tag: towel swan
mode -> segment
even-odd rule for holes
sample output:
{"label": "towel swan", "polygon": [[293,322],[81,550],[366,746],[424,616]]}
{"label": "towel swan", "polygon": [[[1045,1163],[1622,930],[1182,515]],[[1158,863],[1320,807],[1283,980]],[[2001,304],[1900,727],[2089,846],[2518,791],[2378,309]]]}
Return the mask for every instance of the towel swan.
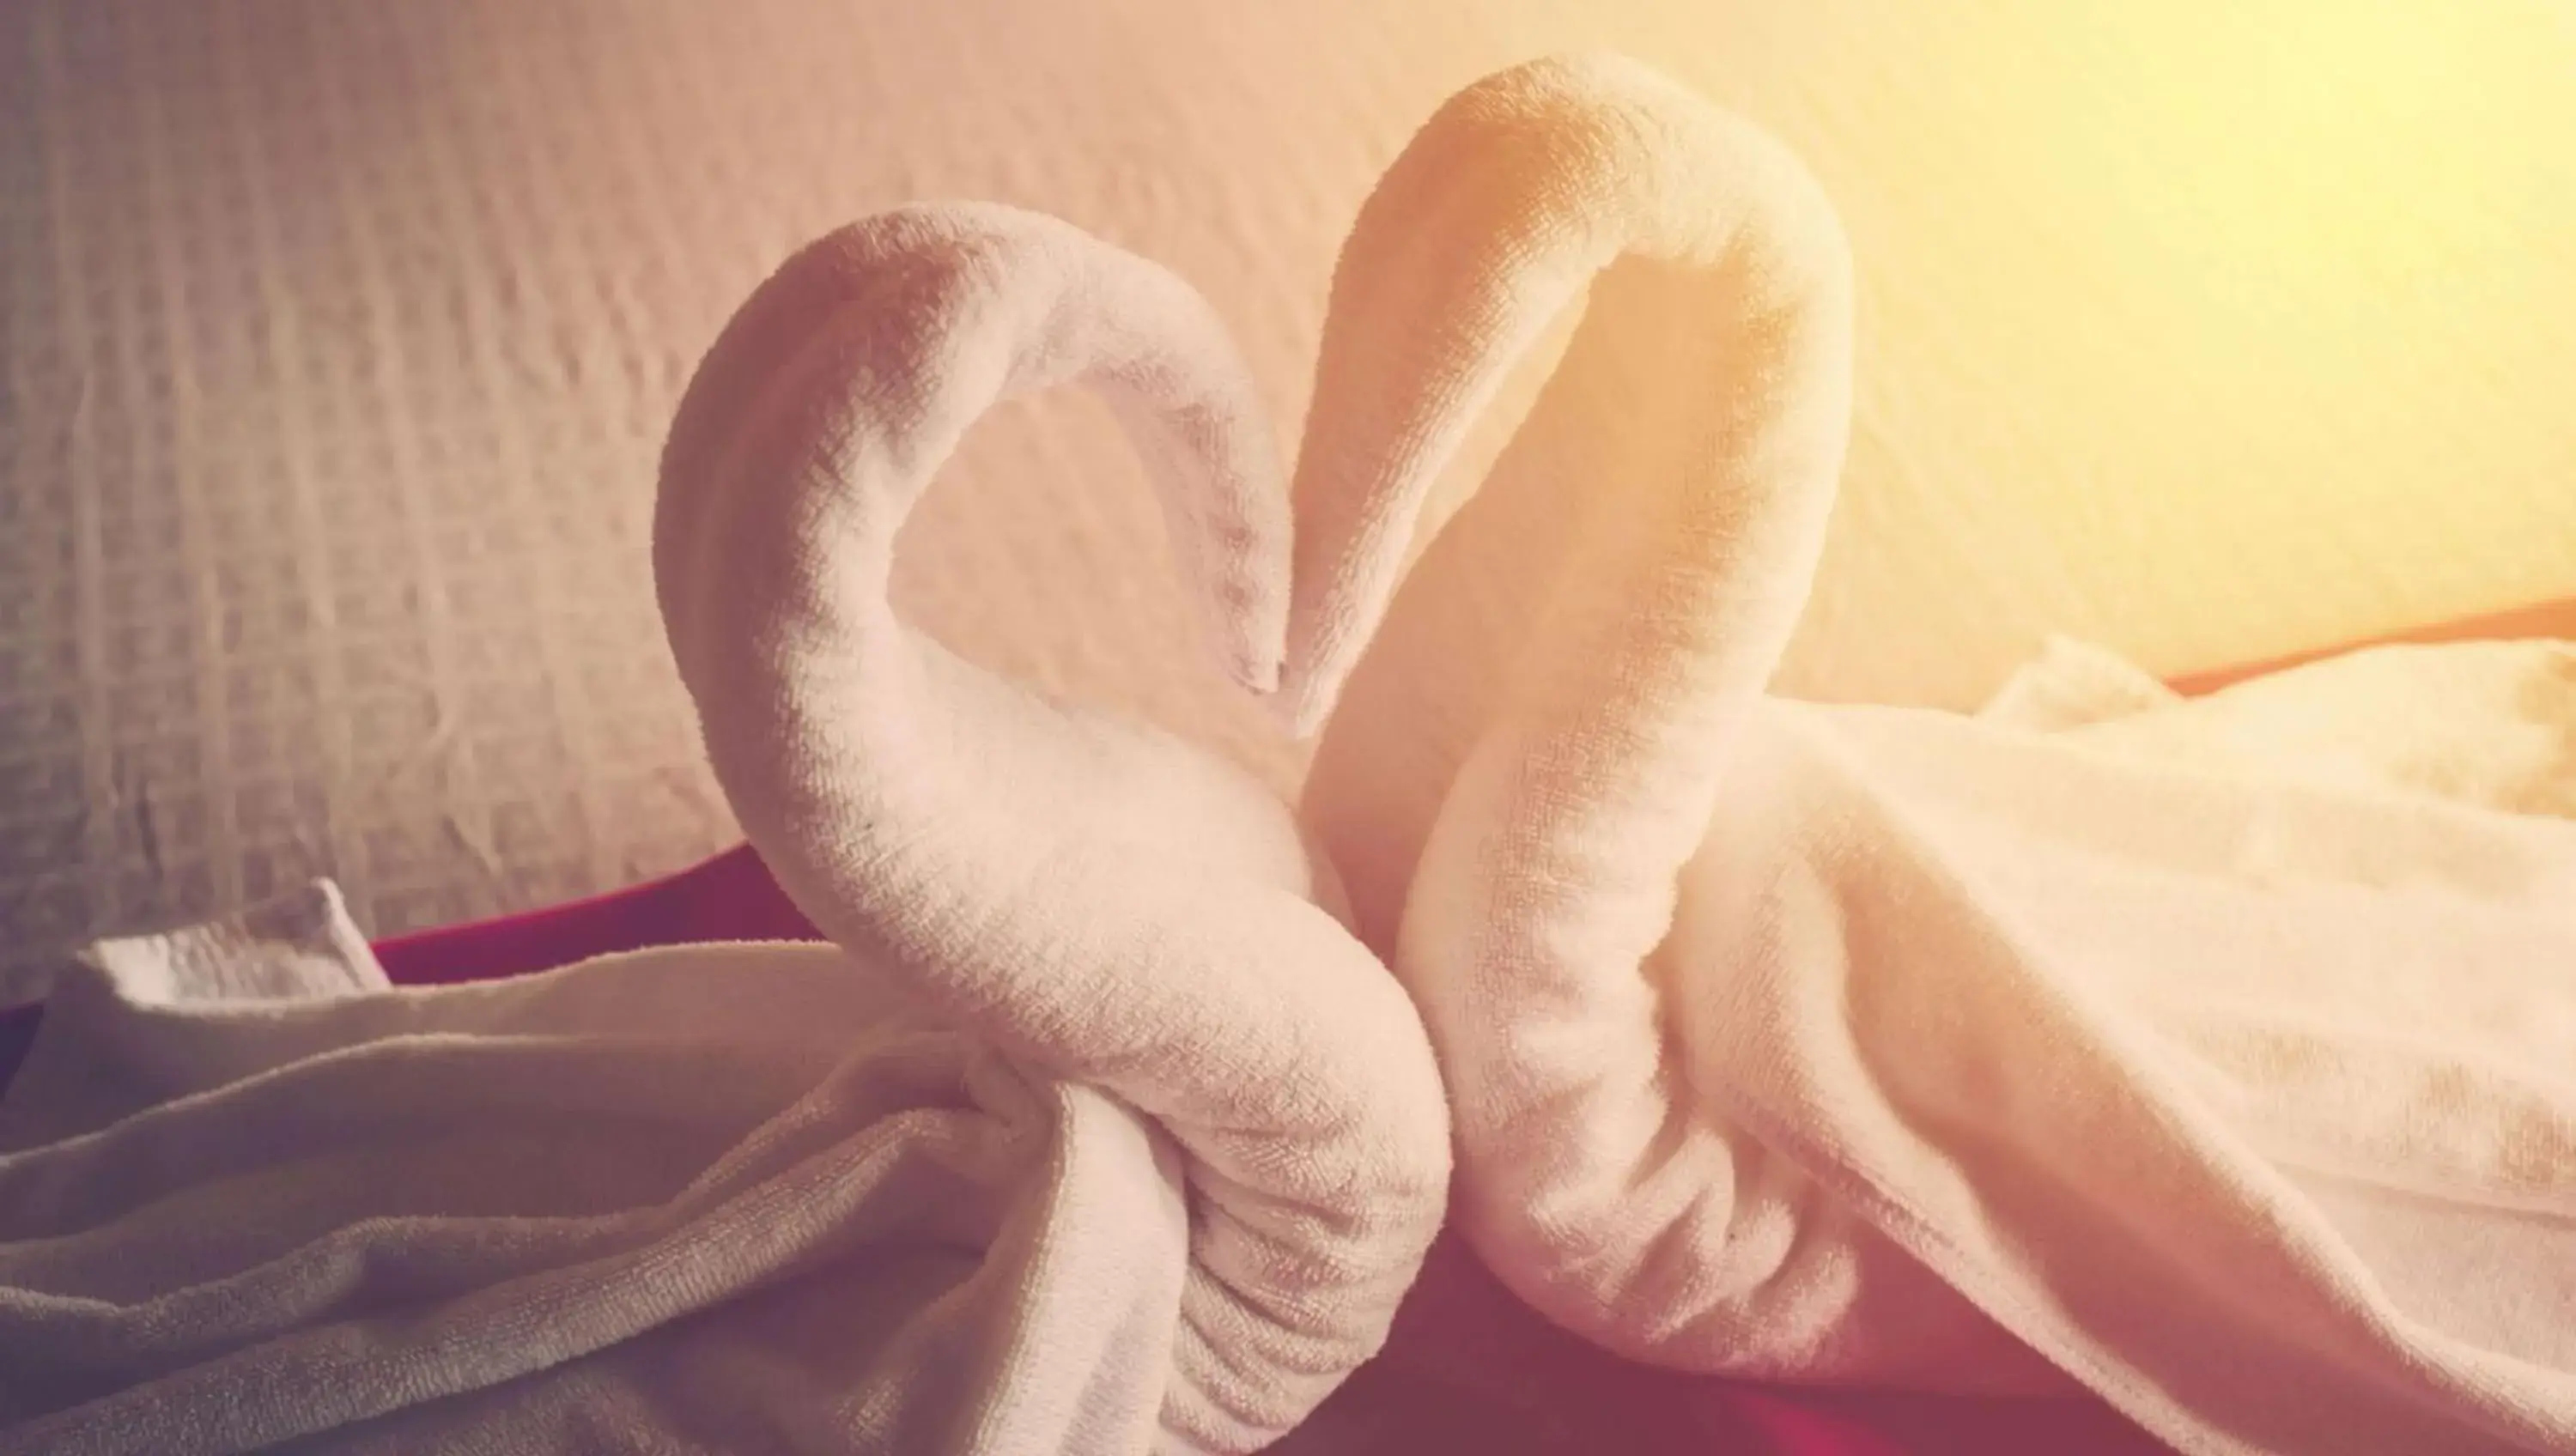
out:
{"label": "towel swan", "polygon": [[1105,392],[1144,453],[1225,668],[1247,690],[1273,687],[1283,648],[1289,545],[1286,492],[1253,386],[1214,310],[1171,273],[1047,217],[990,204],[942,204],[886,212],[806,247],[755,292],[723,332],[689,387],[666,449],[653,543],[657,586],[678,667],[699,712],[712,766],[746,833],[800,909],[857,960],[890,972],[928,1008],[1045,1075],[1098,1085],[1168,1130],[1183,1152],[1194,1197],[1190,1260],[1162,1425],[1174,1449],[1248,1451],[1289,1428],[1375,1349],[1438,1223],[1447,1179],[1447,1129],[1437,1074],[1418,1019],[1385,969],[1336,919],[1337,892],[1284,803],[1216,755],[1129,724],[1047,703],[956,658],[899,623],[886,597],[893,546],[902,522],[964,430],[1000,399],[1070,382]]}
{"label": "towel swan", "polygon": [[[1426,1016],[1452,1094],[1461,1229],[1505,1284],[1554,1321],[1636,1360],[1756,1375],[2038,1390],[2068,1374],[2186,1450],[2576,1450],[2576,896],[2576,841],[2565,826],[2402,798],[2196,777],[1938,713],[1800,704],[1764,696],[1819,562],[1850,416],[1852,288],[1847,246],[1828,200],[1776,142],[1633,62],[1591,56],[1516,67],[1453,97],[1418,133],[1367,200],[1341,256],[1294,490],[1299,534],[1284,700],[1303,726],[1329,719],[1302,808],[1346,878],[1362,936],[1388,954]],[[1548,319],[1590,285],[1581,327],[1491,476],[1405,567],[1434,479]]]}

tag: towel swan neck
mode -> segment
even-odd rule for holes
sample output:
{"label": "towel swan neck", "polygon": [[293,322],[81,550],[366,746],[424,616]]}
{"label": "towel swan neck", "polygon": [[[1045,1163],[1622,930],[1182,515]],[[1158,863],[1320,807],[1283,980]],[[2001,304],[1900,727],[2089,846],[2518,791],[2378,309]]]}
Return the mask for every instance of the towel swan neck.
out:
{"label": "towel swan neck", "polygon": [[1256,393],[1221,321],[1182,279],[1055,219],[990,204],[927,204],[881,214],[814,243],[787,262],[736,314],[693,379],[666,447],[655,529],[656,584],[681,677],[697,706],[711,764],[746,834],[800,910],[864,966],[882,968],[960,1029],[1045,1075],[1098,1086],[1158,1123],[1180,1147],[1198,1199],[1164,1430],[1176,1450],[1252,1450],[1291,1426],[1376,1348],[1439,1220],[1448,1164],[1445,1109],[1426,1037],[1400,988],[1317,900],[1334,892],[1285,804],[1216,754],[1131,724],[1054,705],[957,658],[900,623],[886,596],[896,533],[965,430],[1001,399],[1079,382],[1107,393],[1142,450],[1225,669],[1254,691],[1275,682],[1287,604],[1287,500]]}
{"label": "towel swan neck", "polygon": [[[1515,1292],[1558,1322],[1639,1358],[1697,1363],[1688,1312],[1624,1309],[1649,1266],[1705,1257],[1742,1168],[1686,1113],[1657,1057],[1655,957],[1766,688],[1804,607],[1832,508],[1850,414],[1852,294],[1848,248],[1831,204],[1793,156],[1762,132],[1631,61],[1583,56],[1524,65],[1467,88],[1427,121],[1365,203],[1342,253],[1294,492],[1300,535],[1284,694],[1301,723],[1320,721],[1350,686],[1358,696],[1323,738],[1304,809],[1349,879],[1363,934],[1392,957],[1423,1008],[1452,1090],[1463,1230]],[[1564,355],[1493,474],[1407,572],[1406,553],[1435,478],[1548,321],[1590,285],[1589,303]]]}
{"label": "towel swan neck", "polygon": [[[1370,198],[1343,252],[1295,491],[1301,536],[1285,686],[1299,714],[1334,712],[1303,796],[1309,821],[1350,878],[1357,918],[1421,1004],[1454,1099],[1461,1230],[1500,1281],[1557,1324],[1629,1358],[1690,1371],[2027,1392],[2086,1387],[2164,1440],[2197,1451],[2559,1451],[2576,1431],[2568,1324],[2567,1223],[2532,1219],[2529,1188],[2564,1186],[2576,1112],[2530,1069],[2571,1065],[2568,827],[2369,787],[2200,773],[1955,715],[1765,697],[1819,562],[1851,407],[1850,264],[1829,205],[1779,148],[1628,62],[1559,60],[1492,77],[1435,114]],[[1404,556],[1431,482],[1508,366],[1585,280],[1591,297],[1563,361],[1493,471],[1407,570]]]}

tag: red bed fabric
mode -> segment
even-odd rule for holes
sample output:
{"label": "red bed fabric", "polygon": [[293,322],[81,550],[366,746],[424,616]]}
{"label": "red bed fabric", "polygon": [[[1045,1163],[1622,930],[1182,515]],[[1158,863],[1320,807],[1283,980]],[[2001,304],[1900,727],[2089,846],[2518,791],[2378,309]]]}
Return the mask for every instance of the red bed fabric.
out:
{"label": "red bed fabric", "polygon": [[754,851],[746,844],[670,877],[604,895],[520,914],[413,934],[377,943],[373,949],[390,978],[397,984],[420,985],[501,978],[562,966],[585,958],[660,945],[707,941],[818,940],[823,938],[777,887]]}

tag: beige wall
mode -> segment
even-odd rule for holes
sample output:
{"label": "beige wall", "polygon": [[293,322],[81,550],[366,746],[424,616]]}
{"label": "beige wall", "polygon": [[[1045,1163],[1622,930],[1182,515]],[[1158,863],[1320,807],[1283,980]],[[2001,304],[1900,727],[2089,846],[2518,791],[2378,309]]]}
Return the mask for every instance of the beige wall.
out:
{"label": "beige wall", "polygon": [[[1778,71],[1741,89],[1805,146],[1848,213],[1867,281],[1861,415],[1843,532],[1797,665],[1821,689],[1961,701],[2042,628],[2088,633],[2171,670],[2289,650],[2417,622],[2576,592],[2576,14],[2564,5],[2468,0],[1912,4],[1846,0],[1812,9]],[[1688,69],[1716,82],[1729,71],[1713,38],[1692,48]]]}

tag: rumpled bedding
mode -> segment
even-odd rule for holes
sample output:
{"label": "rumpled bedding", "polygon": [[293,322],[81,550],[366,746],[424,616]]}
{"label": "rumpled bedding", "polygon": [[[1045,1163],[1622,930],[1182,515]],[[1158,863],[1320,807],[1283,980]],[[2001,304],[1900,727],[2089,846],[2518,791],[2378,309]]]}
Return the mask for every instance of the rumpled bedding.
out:
{"label": "rumpled bedding", "polygon": [[[1592,55],[1539,62],[1476,82],[1436,111],[1365,201],[1341,255],[1296,473],[1299,548],[1284,693],[1322,734],[1300,808],[1347,881],[1357,925],[1423,1009],[1450,1098],[1457,1162],[1451,1223],[1509,1289],[1554,1321],[1632,1360],[1718,1376],[2009,1391],[2071,1379],[2188,1452],[2537,1452],[2576,1446],[2576,929],[2576,822],[2493,807],[2565,763],[2564,661],[2416,658],[2412,713],[2444,728],[2347,724],[2390,679],[2347,662],[2237,689],[2243,746],[2313,761],[2298,772],[2230,762],[2225,726],[2183,704],[2142,725],[2037,732],[2008,719],[1795,699],[1771,686],[1818,580],[1853,407],[1853,275],[1835,205],[1776,140],[1633,61]],[[1462,507],[1432,514],[1433,484],[1554,316],[1581,319],[1511,441]]]}
{"label": "rumpled bedding", "polygon": [[[933,1450],[958,1429],[942,1411],[991,1409],[985,1451],[1037,1421],[1146,1394],[1044,1385],[1010,1355],[1041,1338],[1076,1361],[1137,1355],[1177,1295],[1182,1211],[1168,1151],[1113,1105],[1073,1088],[1038,1089],[912,1019],[897,999],[826,947],[698,946],[611,956],[515,982],[424,991],[393,989],[325,882],[230,918],[91,945],[49,1004],[42,1046],[0,1097],[0,1445],[13,1452],[241,1450],[263,1434],[298,1452],[450,1449]],[[1388,1351],[1277,1449],[1298,1456],[1373,1456],[1450,1449],[1547,1454],[1773,1441],[1785,1450],[2054,1450],[2118,1439],[2112,1427],[2053,1402],[1963,1410],[1899,1403],[1832,1418],[1750,1407],[1720,1384],[1630,1367],[1568,1344],[1444,1242]],[[2481,775],[2501,802],[2546,802],[2576,781],[2576,647],[2537,642],[2371,649],[2190,701],[2104,648],[2060,638],[2031,659],[1982,710],[1987,717],[2182,756],[2220,744],[2233,761],[2395,780]],[[2282,706],[2309,692],[2373,711],[2346,722],[2378,739],[2365,755],[2307,755],[2319,724]],[[866,1161],[893,1176],[908,1164],[946,1205],[865,1217]],[[176,1310],[302,1286],[304,1294],[182,1338],[155,1326]],[[335,1099],[334,1088],[396,1078],[414,1090],[411,1113]],[[295,1352],[291,1384],[236,1384],[257,1345]],[[224,1397],[220,1432],[155,1417],[195,1391]],[[908,1046],[900,1073],[862,1074],[867,1051]],[[472,1352],[476,1368],[425,1378],[449,1349]],[[1112,1451],[1123,1433],[1113,1421],[1086,1429]],[[579,1105],[549,1106],[548,1087],[579,1089]],[[863,1119],[900,1110],[910,1130]]]}

